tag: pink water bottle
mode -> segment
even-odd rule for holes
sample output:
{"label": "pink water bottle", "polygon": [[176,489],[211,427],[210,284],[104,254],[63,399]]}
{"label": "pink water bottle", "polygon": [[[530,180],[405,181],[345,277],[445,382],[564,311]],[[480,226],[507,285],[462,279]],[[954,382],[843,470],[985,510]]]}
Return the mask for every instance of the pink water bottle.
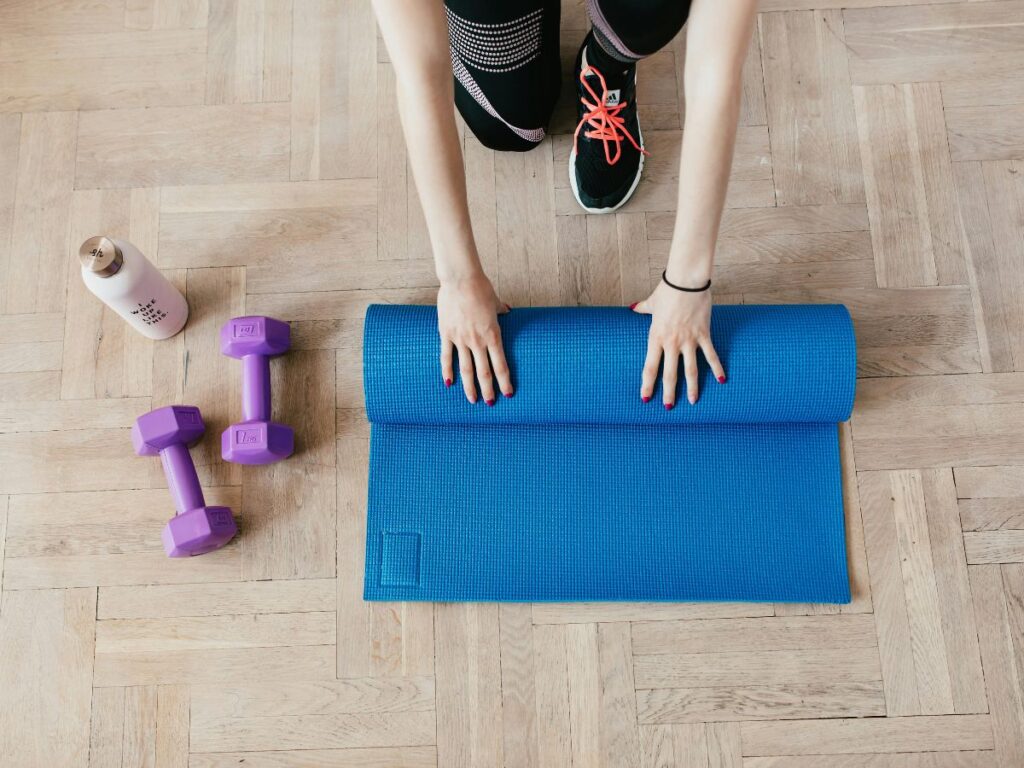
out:
{"label": "pink water bottle", "polygon": [[89,290],[124,319],[136,330],[151,339],[166,339],[178,333],[184,326],[188,316],[188,306],[184,297],[142,253],[129,242],[104,236],[97,236],[84,241],[79,252],[83,282]]}

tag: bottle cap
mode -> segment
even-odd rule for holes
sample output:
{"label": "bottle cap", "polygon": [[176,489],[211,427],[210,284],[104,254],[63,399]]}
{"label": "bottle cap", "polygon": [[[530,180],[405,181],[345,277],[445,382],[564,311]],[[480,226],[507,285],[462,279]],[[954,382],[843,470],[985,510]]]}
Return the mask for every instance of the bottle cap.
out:
{"label": "bottle cap", "polygon": [[79,258],[84,268],[101,277],[108,277],[118,273],[123,263],[123,253],[110,238],[103,236],[96,236],[88,239],[81,246],[79,250]]}

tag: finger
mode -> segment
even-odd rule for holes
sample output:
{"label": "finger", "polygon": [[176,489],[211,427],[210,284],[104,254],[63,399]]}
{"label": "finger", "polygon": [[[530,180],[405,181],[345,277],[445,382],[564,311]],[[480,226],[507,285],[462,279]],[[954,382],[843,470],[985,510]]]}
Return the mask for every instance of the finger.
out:
{"label": "finger", "polygon": [[450,339],[444,338],[441,343],[441,355],[440,359],[443,379],[446,387],[450,387],[454,380],[453,355],[454,345]]}
{"label": "finger", "polygon": [[656,383],[658,370],[662,354],[662,350],[660,346],[649,339],[647,354],[642,374],[641,396],[642,402],[647,403],[652,399]]}
{"label": "finger", "polygon": [[629,308],[634,312],[640,314],[652,314],[648,308],[646,300],[632,304]]}
{"label": "finger", "polygon": [[510,305],[506,303],[502,303],[502,305],[503,309],[499,310],[498,314],[504,314],[510,312],[511,308],[511,306]]}
{"label": "finger", "polygon": [[487,348],[482,346],[474,346],[472,350],[477,380],[479,381],[481,393],[484,400],[488,406],[493,406],[496,401],[494,386],[494,379],[487,353]]}
{"label": "finger", "polygon": [[490,359],[493,372],[497,380],[499,388],[505,397],[512,397],[514,393],[514,389],[512,383],[510,370],[504,352],[499,334],[497,341],[488,345],[488,354]]}
{"label": "finger", "polygon": [[684,362],[684,371],[686,383],[687,394],[687,398],[691,405],[696,403],[699,394],[698,389],[698,371],[696,353],[696,345],[692,343],[685,345],[682,351]]}
{"label": "finger", "polygon": [[460,375],[467,400],[471,403],[476,403],[477,399],[477,394],[473,363],[473,357],[469,348],[464,345],[458,345],[458,354]]}
{"label": "finger", "polygon": [[679,352],[675,349],[665,349],[662,377],[663,398],[663,402],[666,409],[670,410],[675,406],[678,375]]}
{"label": "finger", "polygon": [[726,379],[725,372],[715,349],[710,339],[701,343],[701,349],[715,377],[719,383],[725,383]]}

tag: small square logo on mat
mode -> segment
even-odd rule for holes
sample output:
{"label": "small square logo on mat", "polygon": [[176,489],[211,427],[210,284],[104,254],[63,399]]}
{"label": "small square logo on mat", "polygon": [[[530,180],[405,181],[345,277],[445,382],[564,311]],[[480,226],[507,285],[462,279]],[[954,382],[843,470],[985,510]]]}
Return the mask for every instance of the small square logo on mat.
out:
{"label": "small square logo on mat", "polygon": [[421,536],[418,532],[385,532],[382,535],[381,565],[380,582],[382,586],[418,586],[420,578],[420,558]]}

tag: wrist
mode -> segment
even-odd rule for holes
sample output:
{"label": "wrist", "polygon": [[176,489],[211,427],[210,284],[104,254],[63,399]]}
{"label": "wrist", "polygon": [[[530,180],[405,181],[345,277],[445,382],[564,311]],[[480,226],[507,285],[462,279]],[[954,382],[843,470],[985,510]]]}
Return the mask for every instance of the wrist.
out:
{"label": "wrist", "polygon": [[454,247],[448,246],[435,247],[435,254],[439,255],[435,258],[436,272],[440,285],[449,286],[476,281],[486,277],[475,249],[472,245],[463,245]]}
{"label": "wrist", "polygon": [[481,266],[478,264],[474,265],[466,265],[453,268],[452,267],[440,268],[437,271],[439,283],[441,287],[455,288],[480,282],[488,279]]}
{"label": "wrist", "polygon": [[713,264],[713,249],[699,248],[683,248],[673,244],[665,270],[667,279],[674,284],[689,287],[700,287],[712,278]]}
{"label": "wrist", "polygon": [[674,265],[670,262],[665,269],[664,276],[667,281],[676,286],[681,286],[686,288],[699,289],[710,281],[712,276],[711,265]]}

